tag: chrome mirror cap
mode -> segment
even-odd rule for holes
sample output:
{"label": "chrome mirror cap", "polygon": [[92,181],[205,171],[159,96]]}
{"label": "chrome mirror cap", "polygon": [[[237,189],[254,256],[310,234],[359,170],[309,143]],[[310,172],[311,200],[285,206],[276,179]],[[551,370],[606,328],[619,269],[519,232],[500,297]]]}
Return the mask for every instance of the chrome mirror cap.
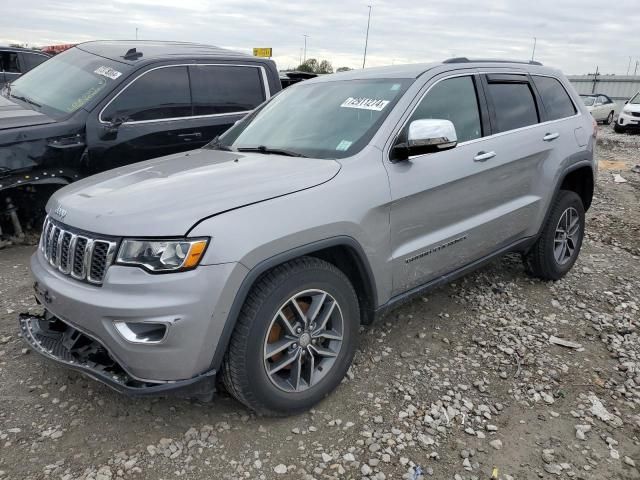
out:
{"label": "chrome mirror cap", "polygon": [[438,149],[444,149],[456,147],[457,142],[457,136],[455,127],[451,121],[442,119],[419,119],[411,122],[409,126],[407,145],[410,150],[417,147],[434,147]]}

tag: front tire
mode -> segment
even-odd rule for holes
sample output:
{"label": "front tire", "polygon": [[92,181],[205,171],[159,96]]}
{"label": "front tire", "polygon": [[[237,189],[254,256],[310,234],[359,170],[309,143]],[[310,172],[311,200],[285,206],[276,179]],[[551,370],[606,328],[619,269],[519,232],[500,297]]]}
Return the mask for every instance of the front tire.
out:
{"label": "front tire", "polygon": [[223,381],[228,391],[243,404],[261,414],[275,416],[295,414],[309,409],[337,387],[346,373],[355,354],[360,320],[360,313],[356,292],[344,273],[332,264],[314,257],[302,257],[276,267],[262,276],[251,289],[243,306],[226,354],[222,371]]}
{"label": "front tire", "polygon": [[580,251],[584,235],[585,215],[584,208],[581,198],[574,191],[561,190],[554,202],[540,237],[524,258],[529,271],[532,275],[544,280],[559,280],[570,270],[577,259]]}
{"label": "front tire", "polygon": [[617,133],[625,133],[626,129],[622,126],[620,125],[616,122],[614,125],[614,131]]}

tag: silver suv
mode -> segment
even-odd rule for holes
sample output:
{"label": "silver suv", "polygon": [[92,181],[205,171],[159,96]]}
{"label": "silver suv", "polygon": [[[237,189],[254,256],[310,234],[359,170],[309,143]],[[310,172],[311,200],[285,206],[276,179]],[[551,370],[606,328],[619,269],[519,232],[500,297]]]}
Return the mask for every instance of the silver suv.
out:
{"label": "silver suv", "polygon": [[583,239],[585,211],[591,202],[596,171],[594,120],[561,72],[530,62],[474,61],[458,58],[434,64],[384,67],[323,76],[280,92],[207,147],[116,169],[74,183],[57,192],[49,202],[41,243],[31,262],[36,298],[45,308],[43,316],[20,315],[23,339],[44,356],[79,370],[117,390],[140,395],[178,390],[192,396],[209,397],[220,377],[230,393],[247,406],[263,414],[292,414],[309,408],[338,386],[353,360],[360,324],[368,324],[402,301],[467,272],[505,252],[521,252],[530,273],[545,280],[559,280],[575,263]]}

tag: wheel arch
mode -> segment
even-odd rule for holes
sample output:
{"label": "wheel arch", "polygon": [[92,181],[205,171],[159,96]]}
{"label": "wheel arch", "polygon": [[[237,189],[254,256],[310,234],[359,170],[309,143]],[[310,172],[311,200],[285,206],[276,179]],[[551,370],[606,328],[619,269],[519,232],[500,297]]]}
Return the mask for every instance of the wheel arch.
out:
{"label": "wheel arch", "polygon": [[556,189],[555,196],[561,190],[569,190],[579,194],[586,212],[588,210],[592,202],[595,183],[593,167],[590,163],[581,163],[573,166],[565,171],[560,180],[559,185]]}
{"label": "wheel arch", "polygon": [[310,256],[322,259],[336,266],[349,278],[357,294],[361,312],[361,323],[368,324],[374,321],[377,298],[375,279],[368,260],[361,245],[351,236],[338,236],[317,241],[285,251],[270,257],[260,262],[250,270],[239,287],[229,311],[223,330],[212,359],[211,367],[217,371],[222,363],[242,307],[251,289],[264,273],[279,265],[303,256]]}

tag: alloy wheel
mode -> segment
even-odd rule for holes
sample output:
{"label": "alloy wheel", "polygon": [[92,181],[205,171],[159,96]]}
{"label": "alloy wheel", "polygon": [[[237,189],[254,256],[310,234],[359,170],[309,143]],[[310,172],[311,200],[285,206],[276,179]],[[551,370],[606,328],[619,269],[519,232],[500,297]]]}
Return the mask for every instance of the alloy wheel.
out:
{"label": "alloy wheel", "polygon": [[556,261],[559,265],[563,265],[570,261],[574,255],[580,236],[580,218],[576,209],[572,207],[568,207],[562,214],[560,218],[555,231],[554,246],[554,256]]}
{"label": "alloy wheel", "polygon": [[263,355],[265,371],[271,382],[280,389],[290,393],[304,391],[320,382],[332,368],[341,350],[344,330],[344,319],[338,302],[328,292],[318,289],[301,291],[288,299],[279,309],[270,323],[264,343]]}

